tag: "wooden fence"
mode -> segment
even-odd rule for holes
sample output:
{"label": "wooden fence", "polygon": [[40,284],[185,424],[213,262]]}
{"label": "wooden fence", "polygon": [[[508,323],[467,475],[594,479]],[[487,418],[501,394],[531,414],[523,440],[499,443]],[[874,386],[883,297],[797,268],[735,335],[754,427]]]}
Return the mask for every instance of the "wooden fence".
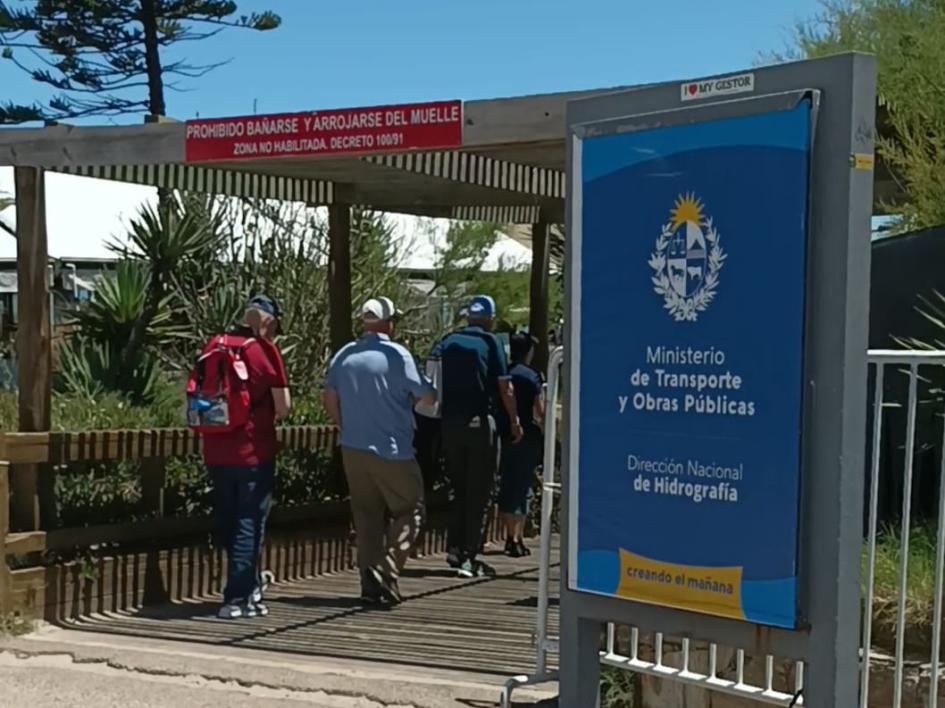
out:
{"label": "wooden fence", "polygon": [[[26,617],[57,621],[92,613],[123,610],[155,603],[201,597],[219,593],[224,572],[222,555],[206,542],[213,523],[207,516],[164,518],[165,462],[169,458],[199,454],[201,438],[186,428],[133,431],[100,431],[76,433],[0,433],[0,618],[15,612]],[[263,566],[273,571],[279,581],[348,569],[353,561],[348,504],[346,500],[273,508],[263,556]],[[52,528],[56,506],[53,467],[77,462],[140,460],[142,502],[147,518],[141,521],[70,528]],[[284,450],[330,450],[337,446],[337,430],[329,426],[280,428],[278,434]],[[418,551],[426,554],[443,550],[445,543],[444,499],[432,499],[428,501],[428,525]]]}

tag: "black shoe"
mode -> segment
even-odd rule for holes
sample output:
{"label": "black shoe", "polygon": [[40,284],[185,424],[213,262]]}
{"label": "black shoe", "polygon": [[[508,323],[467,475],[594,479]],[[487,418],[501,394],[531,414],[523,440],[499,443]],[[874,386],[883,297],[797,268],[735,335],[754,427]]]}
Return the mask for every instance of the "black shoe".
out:
{"label": "black shoe", "polygon": [[377,605],[383,602],[381,591],[379,584],[375,577],[374,573],[369,570],[361,570],[361,590],[360,601],[366,605]]}
{"label": "black shoe", "polygon": [[524,555],[522,551],[522,547],[520,543],[510,539],[506,541],[505,553],[506,555],[513,558],[518,558]]}
{"label": "black shoe", "polygon": [[460,568],[462,564],[458,550],[452,549],[448,551],[446,560],[449,567],[456,569]]}
{"label": "black shoe", "polygon": [[497,576],[497,572],[493,567],[482,561],[473,559],[464,561],[457,571],[458,577],[466,579],[479,578],[493,578]]}
{"label": "black shoe", "polygon": [[477,577],[486,577],[493,578],[497,576],[497,571],[493,567],[482,561],[477,561]]}
{"label": "black shoe", "polygon": [[532,550],[522,541],[518,541],[518,548],[521,556],[528,556],[532,555]]}
{"label": "black shoe", "polygon": [[505,545],[505,554],[511,556],[516,547],[516,542],[511,538],[507,538]]}
{"label": "black shoe", "polygon": [[375,583],[380,597],[384,603],[391,605],[399,604],[403,601],[396,578],[386,576],[376,568],[372,568],[368,571],[371,575]]}

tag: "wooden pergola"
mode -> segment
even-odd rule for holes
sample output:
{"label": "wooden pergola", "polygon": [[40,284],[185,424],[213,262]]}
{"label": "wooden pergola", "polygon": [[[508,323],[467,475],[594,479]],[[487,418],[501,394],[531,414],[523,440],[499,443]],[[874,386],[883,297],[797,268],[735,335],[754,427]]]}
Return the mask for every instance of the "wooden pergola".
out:
{"label": "wooden pergola", "polygon": [[[0,165],[16,167],[17,236],[18,240],[20,428],[24,431],[49,430],[51,357],[47,290],[44,170],[209,194],[286,200],[327,207],[329,214],[329,260],[331,341],[336,348],[351,336],[350,208],[355,205],[383,211],[434,217],[480,220],[530,226],[532,253],[530,330],[540,339],[542,355],[547,352],[548,320],[549,229],[563,223],[566,191],[565,109],[568,101],[635,88],[619,87],[584,91],[471,101],[462,105],[462,133],[460,143],[444,149],[397,152],[385,151],[275,158],[270,157],[201,163],[187,160],[187,124],[162,118],[148,119],[144,125],[115,127],[80,127],[65,125],[0,130]],[[876,199],[895,197],[895,186],[881,163],[877,168]]]}

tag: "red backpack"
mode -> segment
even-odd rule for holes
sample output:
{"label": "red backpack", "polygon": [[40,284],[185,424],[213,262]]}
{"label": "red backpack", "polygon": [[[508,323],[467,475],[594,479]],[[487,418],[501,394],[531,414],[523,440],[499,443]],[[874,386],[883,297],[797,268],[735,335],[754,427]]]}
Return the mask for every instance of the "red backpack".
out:
{"label": "red backpack", "polygon": [[231,335],[222,334],[215,337],[197,360],[188,380],[186,389],[187,399],[187,423],[190,428],[200,433],[209,434],[232,432],[246,424],[249,419],[251,404],[248,385],[249,373],[244,357],[245,350],[258,341],[252,338],[245,339],[236,345]]}

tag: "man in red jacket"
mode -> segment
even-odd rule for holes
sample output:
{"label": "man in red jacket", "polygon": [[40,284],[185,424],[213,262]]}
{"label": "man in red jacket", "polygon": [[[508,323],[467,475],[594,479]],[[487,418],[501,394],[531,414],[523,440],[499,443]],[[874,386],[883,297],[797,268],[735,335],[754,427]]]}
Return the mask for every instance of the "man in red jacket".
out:
{"label": "man in red jacket", "polygon": [[248,302],[242,323],[228,332],[228,341],[235,347],[243,346],[242,355],[249,373],[250,412],[247,424],[230,432],[205,435],[203,439],[203,455],[212,481],[218,543],[225,549],[227,556],[227,580],[218,617],[228,619],[263,616],[269,613],[262,601],[262,591],[257,564],[271,502],[277,444],[275,420],[288,414],[291,405],[287,379],[281,354],[273,343],[280,311],[276,301],[260,294]]}

